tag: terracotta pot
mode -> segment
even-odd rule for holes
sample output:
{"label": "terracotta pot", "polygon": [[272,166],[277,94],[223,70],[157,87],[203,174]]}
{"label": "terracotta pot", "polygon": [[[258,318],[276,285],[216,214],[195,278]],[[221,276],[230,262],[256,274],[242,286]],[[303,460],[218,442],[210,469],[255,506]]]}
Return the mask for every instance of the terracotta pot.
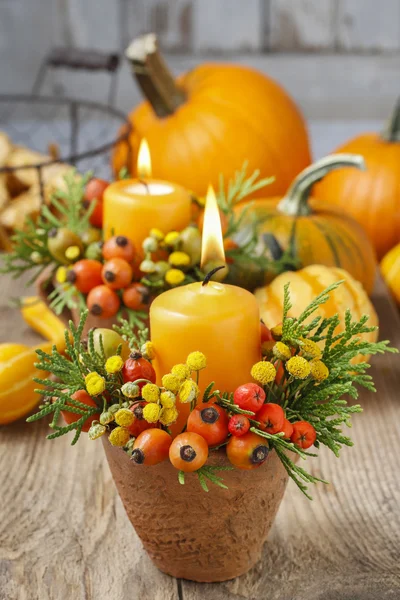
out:
{"label": "terracotta pot", "polygon": [[[167,461],[155,466],[136,466],[124,451],[109,444],[108,440],[104,440],[104,448],[115,483],[129,518],[153,562],[162,571],[173,576],[200,582],[215,582],[228,580],[245,573],[260,559],[262,548],[281,502],[287,484],[288,476],[275,452],[271,452],[265,464],[252,471],[233,470],[220,473],[229,489],[221,489],[210,482],[208,494],[202,490],[195,474],[187,474],[185,486],[178,483],[177,470]],[[211,452],[208,464],[225,466],[229,464],[224,451]]]}

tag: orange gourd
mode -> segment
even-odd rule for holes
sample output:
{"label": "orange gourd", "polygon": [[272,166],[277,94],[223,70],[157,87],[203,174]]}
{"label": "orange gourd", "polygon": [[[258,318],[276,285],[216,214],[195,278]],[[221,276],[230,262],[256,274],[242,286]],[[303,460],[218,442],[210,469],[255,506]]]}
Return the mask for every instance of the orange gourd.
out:
{"label": "orange gourd", "polygon": [[386,129],[383,134],[367,133],[356,137],[335,150],[335,153],[358,153],[364,156],[367,168],[366,172],[360,172],[353,169],[345,169],[328,175],[315,189],[316,195],[346,211],[356,219],[365,229],[376,250],[379,260],[400,240],[400,100]]}
{"label": "orange gourd", "polygon": [[[298,317],[317,295],[330,285],[341,280],[345,280],[338,288],[331,293],[328,302],[319,307],[318,311],[309,317],[305,322],[309,322],[317,315],[328,317],[338,314],[342,323],[335,329],[335,334],[344,330],[345,309],[350,309],[354,320],[359,320],[364,313],[370,316],[368,325],[378,326],[378,318],[375,310],[367,295],[359,282],[355,281],[344,269],[326,267],[321,265],[312,265],[296,272],[285,272],[277,277],[267,286],[256,290],[255,295],[259,303],[261,317],[269,329],[282,321],[284,287],[286,283],[290,282],[290,294],[292,306],[288,314],[293,317]],[[372,342],[377,341],[378,333],[376,330],[372,332],[362,334],[362,338]],[[352,360],[355,363],[361,362],[369,358],[361,355]]]}
{"label": "orange gourd", "polygon": [[[362,227],[351,217],[345,214],[342,210],[323,202],[324,196],[309,198],[312,186],[317,181],[335,169],[345,166],[352,166],[362,168],[364,164],[361,156],[353,155],[332,155],[318,161],[300,173],[295,179],[284,197],[259,200],[246,208],[250,217],[261,221],[259,232],[261,237],[260,252],[269,247],[274,256],[274,245],[279,244],[278,251],[290,249],[302,268],[312,264],[341,267],[362,283],[368,294],[372,293],[376,269],[376,261],[373,247]],[[239,212],[244,210],[243,204],[236,207]]]}
{"label": "orange gourd", "polygon": [[385,255],[380,266],[382,275],[385,281],[397,303],[400,307],[400,244],[398,244]]}
{"label": "orange gourd", "polygon": [[127,51],[136,79],[147,100],[138,106],[129,117],[133,129],[130,138],[131,148],[129,154],[127,144],[119,144],[114,152],[113,165],[115,173],[127,165],[132,177],[136,175],[137,152],[141,138],[147,138],[151,153],[153,177],[177,182],[200,196],[204,195],[210,182],[217,189],[221,173],[227,181],[248,160],[248,173],[260,168],[260,176],[275,176],[275,182],[268,186],[268,195],[283,194],[297,173],[311,162],[309,142],[304,120],[293,100],[277,83],[262,73],[240,65],[205,63],[174,80],[158,52],[155,37],[151,34],[134,41]]}

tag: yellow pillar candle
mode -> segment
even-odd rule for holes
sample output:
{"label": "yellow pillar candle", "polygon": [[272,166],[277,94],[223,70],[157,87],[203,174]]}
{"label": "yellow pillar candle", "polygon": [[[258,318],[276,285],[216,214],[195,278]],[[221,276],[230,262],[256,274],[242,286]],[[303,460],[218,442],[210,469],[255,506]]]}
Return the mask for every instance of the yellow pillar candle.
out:
{"label": "yellow pillar candle", "polygon": [[104,195],[104,211],[103,218],[104,236],[106,240],[113,235],[124,235],[132,241],[136,248],[140,253],[143,240],[147,237],[152,228],[160,229],[164,233],[174,230],[181,231],[191,222],[191,200],[188,191],[176,184],[151,178],[151,162],[149,150],[146,141],[142,140],[138,158],[138,170],[142,179],[120,180],[109,185],[106,189]]}
{"label": "yellow pillar candle", "polygon": [[[200,388],[202,392],[212,380],[219,391],[233,391],[240,385],[252,380],[250,373],[252,365],[259,361],[261,356],[259,307],[255,297],[249,292],[236,286],[210,281],[205,284],[198,282],[170,290],[157,297],[153,302],[150,309],[150,331],[156,357],[154,363],[159,383],[163,374],[168,373],[174,364],[185,362],[188,354],[194,351],[201,351],[206,355],[207,367],[200,372]],[[203,234],[203,244],[202,263],[219,259],[224,265],[224,255],[218,209],[214,194],[211,189],[207,197]]]}

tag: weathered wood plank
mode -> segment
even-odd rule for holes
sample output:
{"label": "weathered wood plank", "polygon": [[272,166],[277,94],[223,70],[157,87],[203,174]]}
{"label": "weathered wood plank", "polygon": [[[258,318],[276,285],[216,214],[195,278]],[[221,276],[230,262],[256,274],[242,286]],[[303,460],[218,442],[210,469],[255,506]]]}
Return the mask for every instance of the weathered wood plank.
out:
{"label": "weathered wood plank", "polygon": [[334,0],[271,0],[270,15],[270,25],[269,44],[272,49],[282,51],[327,49],[332,50],[335,44],[336,9]]}
{"label": "weathered wood plank", "polygon": [[338,46],[341,50],[384,51],[400,50],[400,3],[396,0],[384,0],[378,4],[375,0],[342,0],[338,5],[338,31],[337,36]]}
{"label": "weathered wood plank", "polygon": [[263,31],[262,2],[258,0],[246,0],[245,4],[240,0],[193,0],[193,14],[192,18],[193,36],[192,46],[195,52],[211,51],[222,52],[233,51],[237,52],[261,50],[263,42]]}

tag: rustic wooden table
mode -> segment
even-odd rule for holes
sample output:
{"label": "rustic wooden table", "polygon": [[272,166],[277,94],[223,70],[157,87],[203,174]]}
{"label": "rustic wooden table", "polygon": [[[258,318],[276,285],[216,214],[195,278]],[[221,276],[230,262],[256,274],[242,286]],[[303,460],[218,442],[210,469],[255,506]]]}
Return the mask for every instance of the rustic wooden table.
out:
{"label": "rustic wooden table", "polygon": [[[67,437],[52,441],[46,441],[47,421],[28,425],[22,421],[0,429],[0,600],[134,600],[199,600],[206,597],[210,600],[234,599],[295,600],[385,600],[400,598],[400,480],[398,467],[400,407],[400,358],[395,355],[374,357],[372,372],[376,381],[378,394],[362,393],[360,400],[366,412],[355,417],[352,434],[355,444],[354,449],[345,449],[340,460],[324,450],[313,463],[312,472],[333,482],[328,486],[318,485],[313,489],[314,501],[310,502],[290,483],[277,518],[265,547],[262,561],[247,575],[232,581],[215,585],[178,581],[160,572],[152,565],[128,520],[113,484],[101,445],[82,438],[76,448],[70,448]],[[26,292],[22,286],[2,275],[0,293],[0,341],[36,342],[38,338],[24,325],[16,310],[8,307],[9,298]],[[381,320],[381,338],[391,338],[393,345],[400,346],[400,318],[380,283],[373,298]]]}

